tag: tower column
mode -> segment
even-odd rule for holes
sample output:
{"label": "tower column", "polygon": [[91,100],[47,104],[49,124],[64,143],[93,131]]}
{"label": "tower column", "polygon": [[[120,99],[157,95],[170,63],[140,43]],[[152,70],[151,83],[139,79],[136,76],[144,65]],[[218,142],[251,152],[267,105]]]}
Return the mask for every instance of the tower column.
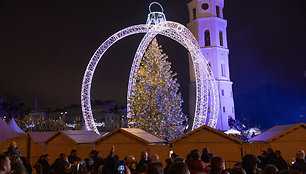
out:
{"label": "tower column", "polygon": [[[228,120],[231,118],[235,119],[235,114],[233,97],[232,86],[233,83],[230,81],[229,60],[228,56],[229,54],[229,50],[227,44],[226,34],[227,22],[223,17],[224,0],[193,0],[188,3],[189,17],[190,21],[187,25],[197,39],[199,43],[202,53],[207,60],[216,80],[218,86],[220,106],[218,118],[217,125],[216,129],[223,130],[228,130],[229,128]],[[195,104],[195,82],[192,62],[189,61],[190,76],[189,93],[189,107],[190,122],[193,123],[194,112]]]}

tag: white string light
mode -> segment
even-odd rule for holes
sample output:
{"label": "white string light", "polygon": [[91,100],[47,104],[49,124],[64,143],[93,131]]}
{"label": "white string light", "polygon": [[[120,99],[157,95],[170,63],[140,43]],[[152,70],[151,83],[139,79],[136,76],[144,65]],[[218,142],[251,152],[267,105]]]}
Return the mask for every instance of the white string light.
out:
{"label": "white string light", "polygon": [[[140,63],[146,49],[154,37],[159,34],[170,38],[178,42],[188,50],[191,56],[194,67],[196,82],[196,101],[194,121],[192,126],[192,130],[206,124],[211,127],[215,128],[217,123],[219,108],[219,100],[216,82],[207,61],[200,50],[199,44],[189,29],[181,24],[175,22],[167,21],[163,18],[157,15],[153,16],[148,15],[147,24],[143,24],[129,27],[119,31],[110,37],[100,46],[92,57],[86,69],[83,79],[81,95],[81,102],[83,115],[87,129],[99,133],[95,124],[91,108],[90,97],[90,92],[92,79],[96,67],[101,58],[107,50],[110,47],[119,40],[128,36],[140,33],[146,33],[139,46],[136,52],[131,69],[128,87],[127,99],[129,98],[134,90],[134,86],[136,81],[136,73],[139,68]],[[160,13],[164,16],[163,12],[150,12],[153,13]],[[130,111],[130,106],[127,106],[127,110]],[[208,106],[210,110],[208,113]]]}

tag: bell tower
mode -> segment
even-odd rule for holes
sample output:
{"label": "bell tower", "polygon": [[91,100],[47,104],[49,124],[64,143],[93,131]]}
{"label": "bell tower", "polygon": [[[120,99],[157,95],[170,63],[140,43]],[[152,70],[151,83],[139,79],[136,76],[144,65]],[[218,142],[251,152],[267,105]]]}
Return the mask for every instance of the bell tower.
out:
{"label": "bell tower", "polygon": [[[189,17],[189,22],[187,26],[192,32],[199,43],[202,53],[209,63],[208,63],[215,77],[218,88],[220,105],[218,119],[216,129],[221,130],[228,130],[229,128],[228,120],[231,118],[235,119],[235,114],[233,97],[232,86],[233,82],[230,81],[229,62],[229,50],[227,44],[227,38],[226,34],[227,22],[223,17],[224,0],[193,0],[188,3]],[[193,66],[192,62],[189,57],[190,80],[189,89],[189,99],[190,121],[193,122],[194,111],[195,101],[195,80]]]}

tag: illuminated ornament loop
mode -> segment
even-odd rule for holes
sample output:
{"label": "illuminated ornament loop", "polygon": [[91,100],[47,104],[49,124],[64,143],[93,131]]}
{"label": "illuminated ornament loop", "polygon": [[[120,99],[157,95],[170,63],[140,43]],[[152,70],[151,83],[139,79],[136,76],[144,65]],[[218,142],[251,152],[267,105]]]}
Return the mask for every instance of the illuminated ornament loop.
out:
{"label": "illuminated ornament loop", "polygon": [[[128,90],[127,98],[131,98],[130,97],[134,91],[134,87],[136,82],[136,72],[138,71],[140,63],[145,51],[154,37],[158,34],[168,37],[178,42],[186,48],[190,53],[194,64],[196,79],[196,104],[194,120],[194,124],[192,125],[192,129],[198,128],[204,124],[208,125],[215,128],[218,116],[218,110],[219,106],[217,86],[212,73],[207,65],[208,63],[202,54],[199,47],[198,43],[189,30],[184,26],[175,22],[167,21],[154,26],[147,33],[144,37],[139,46],[136,52],[130,74]],[[131,117],[131,110],[129,104],[127,107],[128,117]],[[208,105],[210,102],[210,113],[208,113]],[[211,95],[208,95],[208,91],[210,91]]]}
{"label": "illuminated ornament loop", "polygon": [[[148,15],[146,24],[149,25],[155,25],[166,21],[166,18],[164,13],[163,12],[163,8],[160,4],[156,2],[152,2],[149,6],[149,9],[150,13]],[[159,5],[160,9],[161,7],[161,12],[152,12],[151,7],[151,6],[155,4]]]}
{"label": "illuminated ornament loop", "polygon": [[152,2],[149,6],[149,12],[152,13],[151,7],[153,7],[151,6],[155,4],[158,5],[161,9],[161,13],[165,12],[163,11],[163,7],[161,6],[162,5],[157,2]]}
{"label": "illuminated ornament loop", "polygon": [[[130,74],[127,97],[128,99],[135,89],[134,88],[136,80],[136,72],[138,71],[140,63],[145,51],[154,37],[159,34],[170,38],[178,42],[188,50],[191,56],[194,67],[196,82],[196,103],[194,119],[192,127],[192,130],[205,124],[214,128],[216,127],[218,117],[219,107],[218,89],[213,75],[207,61],[201,52],[197,41],[188,28],[176,22],[166,21],[162,6],[156,2],[150,4],[150,15],[148,15],[147,24],[138,25],[126,28],[116,33],[110,37],[100,46],[92,57],[86,69],[83,79],[81,94],[81,100],[82,110],[86,128],[99,134],[99,133],[95,124],[91,108],[90,95],[91,84],[94,72],[97,65],[103,55],[109,47],[119,40],[130,35],[141,33],[146,33],[139,46],[135,54]],[[161,8],[163,12],[151,12],[151,6],[152,4],[158,4]],[[131,111],[130,106],[127,104],[127,112]]]}

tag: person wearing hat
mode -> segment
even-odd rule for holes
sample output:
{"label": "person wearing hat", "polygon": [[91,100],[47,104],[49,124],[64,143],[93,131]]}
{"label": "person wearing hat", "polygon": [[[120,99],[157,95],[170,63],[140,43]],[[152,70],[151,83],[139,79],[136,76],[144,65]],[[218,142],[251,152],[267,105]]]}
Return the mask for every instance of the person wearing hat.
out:
{"label": "person wearing hat", "polygon": [[17,155],[18,157],[22,157],[21,153],[18,151],[17,143],[14,141],[13,140],[10,144],[9,148],[8,149],[8,154],[11,155]]}
{"label": "person wearing hat", "polygon": [[305,152],[302,150],[298,150],[296,153],[296,159],[295,163],[290,166],[290,169],[294,169],[299,171],[303,173],[306,173],[306,167],[305,156]]}

